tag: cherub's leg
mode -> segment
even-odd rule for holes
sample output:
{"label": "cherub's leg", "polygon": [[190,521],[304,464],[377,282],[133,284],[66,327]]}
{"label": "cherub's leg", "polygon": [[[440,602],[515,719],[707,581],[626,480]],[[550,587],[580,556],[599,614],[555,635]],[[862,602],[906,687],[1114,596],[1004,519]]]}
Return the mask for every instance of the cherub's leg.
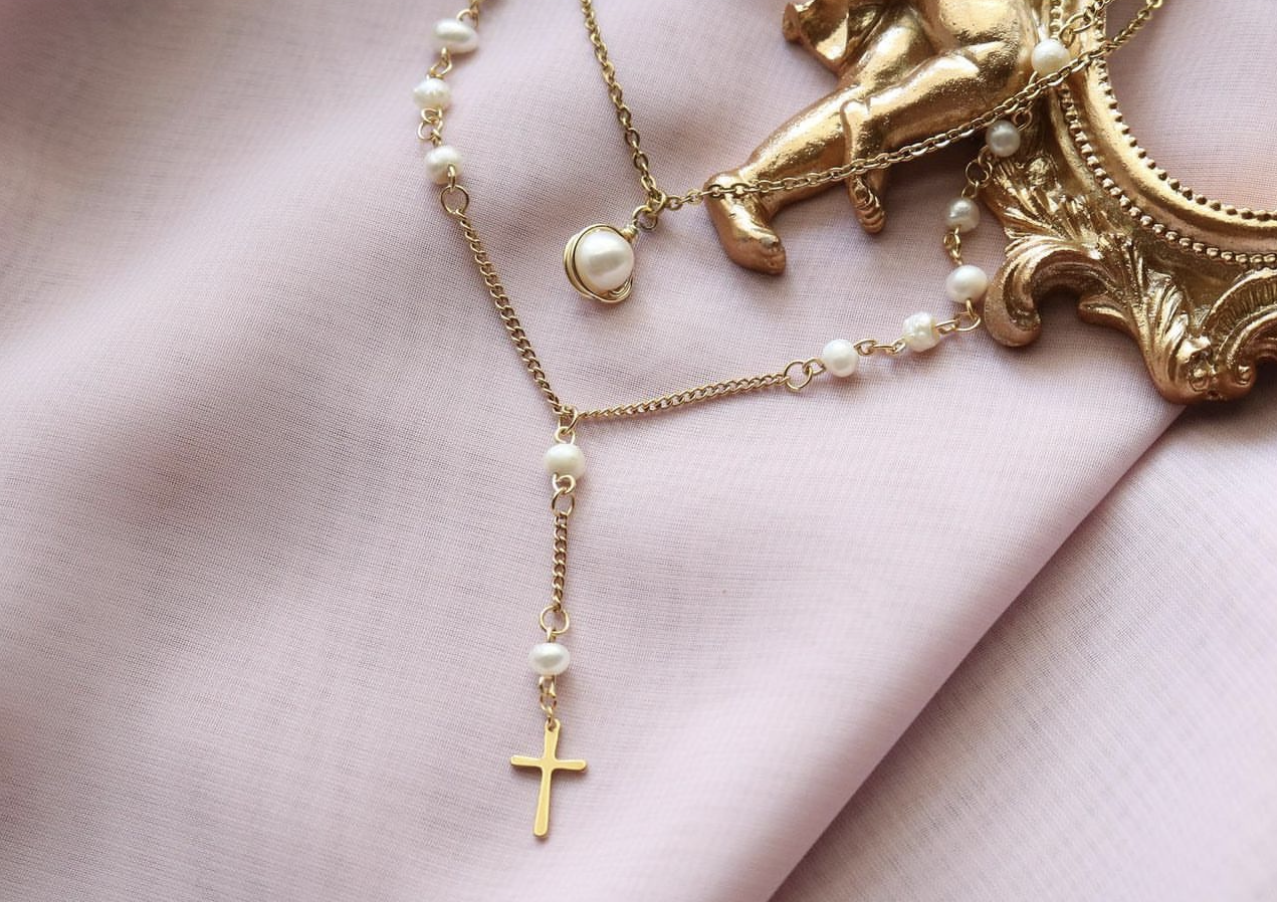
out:
{"label": "cherub's leg", "polygon": [[[739,182],[774,180],[803,175],[840,165],[845,159],[847,147],[843,132],[842,108],[859,97],[853,91],[840,91],[818,102],[785,124],[756,149],[744,166],[715,176],[708,184],[726,186]],[[827,186],[816,188],[805,187],[760,196],[732,197],[706,201],[723,246],[730,258],[740,265],[765,273],[780,273],[785,267],[785,252],[780,239],[770,225],[772,217],[784,206],[824,190]]]}
{"label": "cherub's leg", "polygon": [[[929,39],[911,6],[904,4],[866,41],[859,64],[844,75],[836,92],[814,104],[778,129],[754,151],[746,165],[714,177],[708,184],[727,186],[740,181],[773,180],[796,177],[842,165],[848,157],[842,110],[883,85],[898,80],[932,54]],[[779,273],[785,268],[785,250],[770,223],[775,214],[788,205],[825,190],[828,186],[797,188],[763,195],[707,201],[707,206],[728,256],[740,265],[765,273]]]}
{"label": "cherub's leg", "polygon": [[[867,158],[944,131],[969,120],[1023,86],[1029,79],[1028,59],[1033,34],[1027,19],[1018,33],[1006,39],[968,45],[943,54],[923,64],[903,80],[869,96],[851,101],[843,111],[848,159]],[[881,230],[885,217],[875,182],[863,177],[848,179],[848,188],[862,226],[871,233]]]}

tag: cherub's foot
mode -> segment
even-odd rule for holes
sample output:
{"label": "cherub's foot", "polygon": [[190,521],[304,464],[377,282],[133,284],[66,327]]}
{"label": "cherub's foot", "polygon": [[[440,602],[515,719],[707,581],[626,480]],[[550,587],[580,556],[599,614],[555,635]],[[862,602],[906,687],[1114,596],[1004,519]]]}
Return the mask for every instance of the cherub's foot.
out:
{"label": "cherub's foot", "polygon": [[[850,198],[857,218],[864,231],[870,234],[877,234],[883,230],[886,220],[886,212],[881,200],[886,183],[886,170],[874,170],[864,174],[852,176],[846,182]],[[843,106],[842,113],[845,133],[848,137],[848,161],[872,156],[885,145],[880,132],[882,125],[871,120],[869,105],[862,101],[852,101]]]}
{"label": "cherub's foot", "polygon": [[[770,216],[756,196],[741,197],[726,196],[706,199],[706,205],[719,236],[720,242],[730,259],[743,267],[766,274],[780,274],[786,267],[786,254],[781,240],[769,224]],[[738,172],[725,172],[711,179],[705,187],[719,186],[728,187],[743,180]]]}
{"label": "cherub's foot", "polygon": [[854,211],[861,226],[867,234],[879,234],[885,226],[886,212],[878,193],[865,176],[853,176],[847,180],[848,188]]}

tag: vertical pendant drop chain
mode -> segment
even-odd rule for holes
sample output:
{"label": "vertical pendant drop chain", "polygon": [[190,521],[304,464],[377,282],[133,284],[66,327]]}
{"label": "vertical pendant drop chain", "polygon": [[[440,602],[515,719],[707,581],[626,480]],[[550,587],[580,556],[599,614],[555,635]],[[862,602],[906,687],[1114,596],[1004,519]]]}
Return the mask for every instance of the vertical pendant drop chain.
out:
{"label": "vertical pendant drop chain", "polygon": [[549,727],[557,724],[557,678],[571,662],[567,650],[559,644],[559,639],[570,630],[571,620],[564,603],[567,580],[569,526],[571,517],[575,511],[577,480],[584,472],[584,457],[576,446],[573,427],[570,423],[556,428],[556,442],[546,454],[546,467],[551,473],[551,493],[550,508],[553,518],[552,572],[550,602],[541,611],[538,623],[545,635],[545,642],[533,647],[531,663],[538,676],[540,705]]}
{"label": "vertical pendant drop chain", "polygon": [[[1050,26],[1055,37],[1042,42],[1049,65],[1039,67],[1028,86],[970,122],[903,148],[800,177],[712,186],[669,197],[657,185],[601,35],[592,0],[580,0],[587,30],[647,200],[627,227],[593,226],[578,234],[576,242],[632,243],[638,232],[653,229],[662,210],[676,210],[712,197],[757,195],[833,183],[932,153],[987,127],[985,144],[967,169],[964,189],[949,205],[943,245],[954,267],[944,287],[957,309],[946,318],[920,311],[904,320],[901,335],[892,341],[832,339],[817,356],[799,358],[764,374],[727,379],[611,407],[580,410],[563,401],[552,386],[469,212],[472,197],[462,182],[462,155],[443,140],[444,114],[452,103],[451,85],[444,79],[453,71],[454,58],[478,48],[477,26],[484,0],[470,0],[461,12],[434,25],[438,57],[412,95],[420,110],[419,139],[430,146],[425,156],[426,173],[439,187],[439,200],[447,216],[457,225],[507,336],[555,420],[554,441],[543,459],[549,478],[553,535],[550,598],[537,619],[543,638],[529,653],[543,721],[543,747],[540,757],[513,755],[513,767],[539,770],[540,784],[533,833],[540,839],[549,834],[552,779],[559,771],[584,772],[586,761],[557,757],[564,726],[559,715],[559,677],[569,668],[570,654],[561,639],[572,626],[566,605],[569,529],[586,460],[577,443],[578,429],[588,422],[628,420],[733,397],[781,389],[798,394],[826,374],[845,379],[856,374],[861,360],[927,352],[949,336],[974,331],[982,325],[979,304],[989,284],[984,271],[963,261],[961,235],[977,227],[980,215],[977,201],[999,161],[1019,152],[1021,131],[1032,123],[1031,105],[1066,79],[1126,43],[1165,0],[1147,0],[1126,28],[1094,50],[1073,57],[1068,46],[1082,29],[1103,28],[1103,11],[1113,0],[1096,0],[1088,9],[1062,22],[1057,9]],[[564,258],[571,280],[580,293],[613,303],[629,295],[629,278],[610,286],[597,283],[600,272],[573,272],[574,261]]]}
{"label": "vertical pendant drop chain", "polygon": [[[551,479],[552,494],[550,506],[553,517],[553,555],[551,601],[540,613],[539,623],[545,635],[545,641],[533,647],[529,660],[538,674],[539,705],[545,717],[542,758],[518,755],[510,758],[513,767],[539,770],[541,779],[533,831],[537,838],[548,836],[552,780],[556,771],[584,772],[588,762],[580,759],[558,759],[557,751],[562,732],[562,724],[558,716],[557,680],[570,663],[570,656],[559,640],[570,628],[570,617],[564,605],[564,596],[566,587],[569,523],[575,507],[576,475],[556,474]],[[570,426],[561,425],[555,434],[559,439],[556,446],[575,448]],[[553,447],[548,458],[556,453]]]}

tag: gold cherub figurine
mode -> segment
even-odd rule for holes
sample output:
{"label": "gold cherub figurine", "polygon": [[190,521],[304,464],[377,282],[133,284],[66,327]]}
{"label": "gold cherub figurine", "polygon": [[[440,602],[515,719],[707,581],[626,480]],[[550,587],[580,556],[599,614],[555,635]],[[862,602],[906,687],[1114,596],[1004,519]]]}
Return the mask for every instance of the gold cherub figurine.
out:
{"label": "gold cherub figurine", "polygon": [[[757,148],[744,166],[711,178],[710,185],[801,176],[906,145],[969,120],[1026,85],[1032,72],[1028,61],[1038,36],[1030,4],[1005,0],[808,0],[786,6],[783,22],[786,39],[800,42],[840,79],[836,90],[780,127]],[[770,223],[779,210],[824,189],[805,187],[761,196],[708,200],[708,207],[725,250],[736,263],[759,272],[777,274],[785,270],[784,246]],[[887,171],[881,170],[846,182],[858,220],[867,233],[882,230],[886,218],[881,201]]]}

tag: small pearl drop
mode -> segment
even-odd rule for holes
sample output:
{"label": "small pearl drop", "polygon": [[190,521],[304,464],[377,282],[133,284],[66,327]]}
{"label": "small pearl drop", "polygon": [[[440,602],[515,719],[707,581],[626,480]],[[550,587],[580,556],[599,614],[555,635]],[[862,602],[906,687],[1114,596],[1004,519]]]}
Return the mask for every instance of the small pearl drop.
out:
{"label": "small pearl drop", "polygon": [[554,476],[570,476],[574,478],[580,478],[586,470],[584,454],[577,445],[569,443],[556,443],[546,453],[544,459],[545,469]]}
{"label": "small pearl drop", "polygon": [[570,664],[570,655],[568,649],[558,642],[545,642],[533,646],[529,655],[529,661],[534,671],[542,676],[558,676],[565,672]]}
{"label": "small pearl drop", "polygon": [[581,282],[594,293],[601,296],[611,293],[622,287],[630,278],[633,272],[635,261],[634,249],[630,242],[612,228],[598,228],[588,232],[580,238],[575,249],[574,262]]}
{"label": "small pearl drop", "polygon": [[981,214],[979,206],[973,200],[963,197],[959,197],[951,202],[948,208],[946,219],[946,225],[949,230],[955,229],[961,233],[968,233],[975,230],[980,224]]}
{"label": "small pearl drop", "polygon": [[461,172],[460,154],[455,148],[449,145],[440,145],[427,153],[425,157],[425,163],[427,171],[432,180],[438,184],[446,184],[449,179],[449,167],[453,168],[459,177]]}
{"label": "small pearl drop", "polygon": [[964,303],[968,300],[978,300],[987,292],[989,281],[987,274],[979,267],[969,264],[958,267],[951,272],[946,281],[946,289],[950,299],[957,303]]}
{"label": "small pearl drop", "polygon": [[455,54],[464,54],[474,51],[478,46],[478,35],[474,28],[469,24],[456,19],[443,19],[436,24],[434,30],[435,47],[440,50],[446,49]]}
{"label": "small pearl drop", "polygon": [[845,339],[836,339],[826,344],[819,358],[829,372],[838,377],[845,378],[854,375],[858,368],[860,356],[853,343]]}
{"label": "small pearl drop", "polygon": [[1022,140],[1021,134],[1014,124],[1007,120],[997,120],[989,126],[986,135],[986,141],[991,151],[1000,158],[1006,158],[1012,156],[1018,152],[1021,146]]}
{"label": "small pearl drop", "polygon": [[1047,77],[1054,74],[1062,69],[1072,61],[1072,56],[1067,46],[1057,39],[1049,38],[1038,43],[1032,52],[1031,61],[1035,72],[1042,77]]}
{"label": "small pearl drop", "polygon": [[930,313],[921,312],[913,315],[906,319],[903,326],[903,339],[910,350],[917,352],[929,350],[935,347],[940,341],[940,337],[936,330],[936,321]]}
{"label": "small pearl drop", "polygon": [[427,78],[418,84],[413,91],[413,98],[418,107],[422,109],[446,110],[451,104],[451,88],[444,80],[436,78]]}

